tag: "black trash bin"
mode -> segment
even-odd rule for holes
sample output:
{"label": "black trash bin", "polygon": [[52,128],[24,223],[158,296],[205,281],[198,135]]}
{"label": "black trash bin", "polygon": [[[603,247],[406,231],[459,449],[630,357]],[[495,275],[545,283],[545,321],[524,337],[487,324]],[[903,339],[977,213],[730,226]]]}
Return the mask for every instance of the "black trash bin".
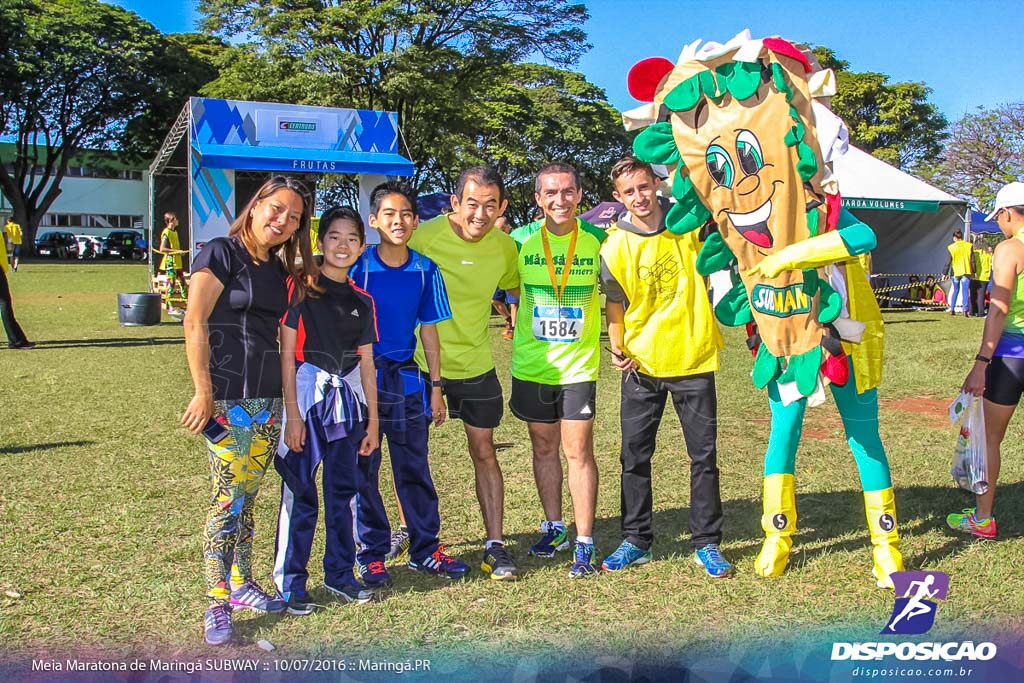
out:
{"label": "black trash bin", "polygon": [[156,293],[118,293],[118,313],[119,321],[122,326],[151,326],[160,324],[162,304],[160,295]]}

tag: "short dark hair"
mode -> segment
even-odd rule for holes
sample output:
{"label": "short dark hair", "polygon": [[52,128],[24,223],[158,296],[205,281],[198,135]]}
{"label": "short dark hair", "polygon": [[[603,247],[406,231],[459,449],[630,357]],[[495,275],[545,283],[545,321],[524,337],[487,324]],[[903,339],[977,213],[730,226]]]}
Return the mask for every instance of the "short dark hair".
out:
{"label": "short dark hair", "polygon": [[572,166],[566,163],[560,162],[553,162],[545,165],[538,170],[535,181],[535,192],[539,194],[541,190],[541,184],[540,180],[542,176],[552,174],[570,174],[573,178],[575,189],[581,189],[581,183],[579,175],[576,169]]}
{"label": "short dark hair", "polygon": [[497,186],[499,190],[499,203],[505,200],[505,186],[502,177],[494,168],[487,166],[478,166],[469,168],[461,172],[456,187],[455,193],[459,200],[462,201],[465,187],[467,183],[471,180],[480,185],[484,185]]}
{"label": "short dark hair", "polygon": [[953,236],[956,239],[962,239],[963,237],[963,232],[958,229],[954,231]]}
{"label": "short dark hair", "polygon": [[658,177],[649,163],[642,161],[631,155],[626,155],[618,160],[612,167],[610,174],[610,178],[614,186],[617,179],[624,175],[644,171],[648,173],[653,180],[657,183]]}
{"label": "short dark hair", "polygon": [[321,216],[319,224],[318,236],[318,240],[322,241],[322,237],[324,233],[335,220],[347,220],[353,223],[357,229],[361,244],[365,244],[366,240],[365,227],[362,218],[356,210],[348,206],[335,206],[326,210]]}
{"label": "short dark hair", "polygon": [[173,220],[177,220],[178,218],[176,213],[172,211],[169,211],[164,213],[164,221],[169,224]]}
{"label": "short dark hair", "polygon": [[399,195],[405,198],[409,203],[414,214],[418,216],[418,193],[412,187],[405,183],[400,181],[388,181],[377,186],[373,189],[370,195],[370,210],[371,214],[376,215],[379,211],[384,198],[390,195]]}

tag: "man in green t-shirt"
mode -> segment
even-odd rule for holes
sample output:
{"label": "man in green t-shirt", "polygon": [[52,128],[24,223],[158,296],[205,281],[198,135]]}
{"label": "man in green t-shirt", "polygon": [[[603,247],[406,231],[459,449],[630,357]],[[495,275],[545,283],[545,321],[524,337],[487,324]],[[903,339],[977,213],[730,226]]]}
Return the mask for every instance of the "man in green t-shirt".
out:
{"label": "man in green t-shirt", "polygon": [[[493,227],[496,220],[507,208],[502,177],[492,169],[477,167],[463,171],[451,200],[453,213],[420,223],[408,246],[434,261],[442,273],[452,313],[452,318],[436,323],[441,349],[441,372],[450,418],[463,420],[475,473],[476,489],[487,537],[481,568],[494,580],[515,580],[519,576],[513,558],[504,545],[502,536],[504,497],[503,477],[496,455],[493,434],[503,415],[503,398],[490,347],[489,324],[492,293],[499,288],[518,293],[519,278],[516,266],[516,245],[509,236]],[[427,367],[422,346],[415,353],[416,362],[425,373]]]}
{"label": "man in green t-shirt", "polygon": [[600,274],[600,247],[606,236],[602,230],[575,217],[582,194],[577,170],[564,163],[551,163],[539,170],[535,184],[535,200],[545,214],[542,219],[513,231],[512,236],[519,246],[518,269],[521,285],[520,309],[513,339],[511,412],[527,423],[532,444],[534,474],[545,517],[541,524],[542,537],[530,550],[530,554],[549,558],[568,547],[568,535],[562,517],[562,470],[559,447],[565,452],[577,536],[570,573],[571,579],[595,575],[593,529],[597,492],[598,474],[594,456],[593,435],[601,326],[599,282]]}

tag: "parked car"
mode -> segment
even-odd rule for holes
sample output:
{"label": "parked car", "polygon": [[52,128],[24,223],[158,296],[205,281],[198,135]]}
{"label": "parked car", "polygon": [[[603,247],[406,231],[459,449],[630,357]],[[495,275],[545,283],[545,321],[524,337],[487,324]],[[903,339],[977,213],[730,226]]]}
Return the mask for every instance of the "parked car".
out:
{"label": "parked car", "polygon": [[107,257],[144,260],[146,256],[147,245],[140,232],[132,230],[119,230],[110,232],[106,237],[103,255]]}
{"label": "parked car", "polygon": [[103,253],[104,244],[102,239],[93,235],[85,235],[81,234],[76,236],[78,247],[78,259],[94,259]]}
{"label": "parked car", "polygon": [[53,231],[47,231],[38,236],[35,241],[35,253],[40,256],[61,259],[78,258],[78,243],[75,235],[67,232]]}

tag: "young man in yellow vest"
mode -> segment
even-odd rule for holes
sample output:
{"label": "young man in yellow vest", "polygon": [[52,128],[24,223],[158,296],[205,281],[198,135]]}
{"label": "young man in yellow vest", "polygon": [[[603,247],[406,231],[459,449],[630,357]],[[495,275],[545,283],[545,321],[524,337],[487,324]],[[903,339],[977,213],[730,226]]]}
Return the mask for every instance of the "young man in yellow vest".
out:
{"label": "young man in yellow vest", "polygon": [[949,297],[950,315],[955,315],[958,295],[960,299],[962,312],[965,317],[970,317],[969,294],[970,279],[973,273],[972,254],[972,244],[964,240],[962,231],[956,230],[953,235],[953,241],[947,248],[950,254],[950,262],[947,267],[951,275],[952,284]]}
{"label": "young man in yellow vest", "polygon": [[182,267],[181,256],[175,252],[180,251],[180,238],[177,231],[178,225],[178,218],[174,212],[168,212],[164,213],[165,226],[160,237],[160,249],[164,254],[159,268],[166,273],[168,290],[168,297],[167,308],[169,313],[176,312],[170,300],[173,295],[175,283],[179,286],[182,298],[187,299],[187,293],[186,284]]}
{"label": "young man in yellow vest", "polygon": [[13,272],[17,272],[19,266],[21,250],[23,241],[22,230],[21,226],[13,220],[13,216],[11,216],[4,227],[4,230],[11,243],[10,261]]}
{"label": "young man in yellow vest", "polygon": [[717,402],[714,373],[719,367],[719,348],[724,344],[715,322],[704,281],[697,273],[696,262],[700,244],[696,231],[678,235],[665,230],[665,208],[656,195],[658,181],[649,164],[627,156],[614,165],[611,174],[615,198],[628,209],[615,223],[601,249],[602,274],[607,300],[606,309],[612,362],[623,374],[621,394],[621,477],[622,545],[602,562],[604,571],[616,571],[652,560],[651,547],[654,539],[651,464],[662,414],[669,395],[681,424],[690,462],[691,489],[690,524],[694,559],[713,579],[731,576],[734,568],[719,551],[723,518],[717,462]]}

